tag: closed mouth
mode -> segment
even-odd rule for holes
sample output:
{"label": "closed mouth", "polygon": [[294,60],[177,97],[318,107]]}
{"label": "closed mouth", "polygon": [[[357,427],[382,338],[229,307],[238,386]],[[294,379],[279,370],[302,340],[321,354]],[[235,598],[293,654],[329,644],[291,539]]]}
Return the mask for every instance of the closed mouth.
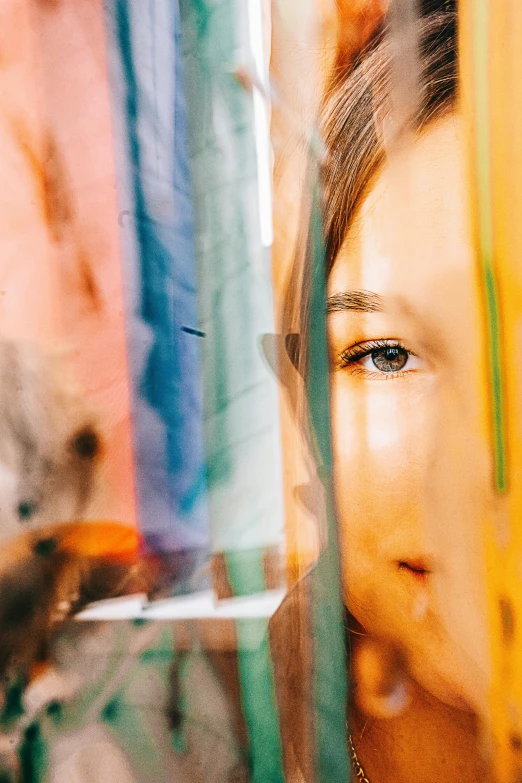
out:
{"label": "closed mouth", "polygon": [[417,559],[403,560],[398,560],[398,566],[399,570],[409,573],[416,579],[420,581],[425,581],[431,573],[431,569],[428,562],[422,558]]}

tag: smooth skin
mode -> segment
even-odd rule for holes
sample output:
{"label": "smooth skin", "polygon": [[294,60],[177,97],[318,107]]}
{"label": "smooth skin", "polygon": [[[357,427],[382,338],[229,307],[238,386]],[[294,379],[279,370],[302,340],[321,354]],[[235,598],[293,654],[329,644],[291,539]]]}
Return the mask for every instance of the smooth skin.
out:
{"label": "smooth skin", "polygon": [[328,283],[328,324],[331,361],[331,394],[335,492],[342,544],[345,600],[360,629],[355,634],[355,703],[351,717],[355,745],[371,783],[476,783],[491,780],[481,759],[476,712],[482,707],[488,676],[482,593],[484,580],[470,554],[482,515],[494,506],[491,453],[485,433],[480,374],[483,370],[482,317],[477,285],[467,193],[465,136],[460,118],[451,115],[431,126],[382,169],[366,195],[333,266]]}

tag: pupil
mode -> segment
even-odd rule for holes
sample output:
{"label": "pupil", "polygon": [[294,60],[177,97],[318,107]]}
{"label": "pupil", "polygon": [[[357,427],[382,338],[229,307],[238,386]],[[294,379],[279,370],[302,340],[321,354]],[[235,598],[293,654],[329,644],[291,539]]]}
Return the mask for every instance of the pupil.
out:
{"label": "pupil", "polygon": [[400,371],[406,364],[408,357],[407,351],[399,347],[393,346],[389,346],[372,352],[372,360],[377,369],[383,372],[391,373]]}

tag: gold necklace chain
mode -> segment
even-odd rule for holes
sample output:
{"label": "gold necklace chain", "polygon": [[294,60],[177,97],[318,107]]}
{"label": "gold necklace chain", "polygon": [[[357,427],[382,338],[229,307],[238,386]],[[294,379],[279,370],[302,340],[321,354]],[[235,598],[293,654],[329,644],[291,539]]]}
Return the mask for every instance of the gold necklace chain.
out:
{"label": "gold necklace chain", "polygon": [[351,733],[348,736],[349,742],[350,756],[352,768],[357,783],[370,783],[359,760],[357,753],[354,746]]}

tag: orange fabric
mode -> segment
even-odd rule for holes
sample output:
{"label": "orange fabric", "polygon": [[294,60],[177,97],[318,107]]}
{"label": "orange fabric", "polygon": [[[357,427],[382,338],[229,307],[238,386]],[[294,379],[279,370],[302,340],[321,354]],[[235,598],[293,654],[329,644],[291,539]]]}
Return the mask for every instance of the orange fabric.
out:
{"label": "orange fabric", "polygon": [[90,522],[67,523],[57,526],[56,531],[59,535],[60,549],[88,558],[105,557],[129,560],[135,560],[138,554],[140,538],[135,528],[127,525],[108,521]]}

